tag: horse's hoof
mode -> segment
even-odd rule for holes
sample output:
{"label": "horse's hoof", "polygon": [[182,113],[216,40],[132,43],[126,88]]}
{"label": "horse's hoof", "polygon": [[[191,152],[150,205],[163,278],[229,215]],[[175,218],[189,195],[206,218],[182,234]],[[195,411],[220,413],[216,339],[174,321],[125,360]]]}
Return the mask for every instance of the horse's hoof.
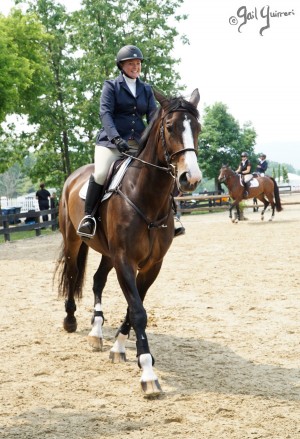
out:
{"label": "horse's hoof", "polygon": [[116,352],[110,351],[109,359],[113,362],[111,363],[123,363],[127,361],[126,357],[126,353],[124,352],[125,353],[120,352]]}
{"label": "horse's hoof", "polygon": [[153,380],[151,381],[146,381],[148,382],[141,381],[141,387],[145,398],[153,398],[157,397],[162,394],[162,390],[158,380]]}
{"label": "horse's hoof", "polygon": [[92,350],[98,351],[102,351],[103,349],[103,339],[95,336],[92,336],[88,335],[87,338],[89,345],[94,349]]}
{"label": "horse's hoof", "polygon": [[77,329],[77,322],[75,317],[74,316],[72,317],[65,317],[63,324],[64,329],[68,332],[71,333],[76,331]]}

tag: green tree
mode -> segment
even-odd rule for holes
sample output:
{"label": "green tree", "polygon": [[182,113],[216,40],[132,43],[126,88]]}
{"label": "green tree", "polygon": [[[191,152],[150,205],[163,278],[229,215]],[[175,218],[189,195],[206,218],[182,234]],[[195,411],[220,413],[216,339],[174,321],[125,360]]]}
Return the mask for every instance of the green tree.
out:
{"label": "green tree", "polygon": [[286,167],[283,164],[282,166],[282,174],[283,182],[285,183],[289,183],[288,171]]}
{"label": "green tree", "polygon": [[[0,123],[6,119],[6,116],[14,113],[23,114],[29,114],[35,107],[37,99],[46,92],[46,83],[49,76],[49,71],[43,46],[50,36],[46,34],[43,27],[33,14],[24,14],[19,10],[13,10],[8,17],[0,16]],[[22,133],[19,138],[15,131],[17,122],[4,125],[0,125],[0,173],[7,171],[14,163],[22,161],[26,148],[20,140]]]}
{"label": "green tree", "polygon": [[[168,25],[169,19],[181,20],[186,16],[176,16],[175,12],[184,0],[160,0],[159,4],[155,1],[111,0],[83,0],[81,9],[71,14],[67,14],[65,8],[52,0],[39,0],[24,2],[16,0],[17,3],[27,3],[29,13],[35,14],[51,38],[44,46],[47,62],[51,75],[46,81],[47,92],[36,100],[29,116],[29,122],[36,125],[36,130],[22,139],[23,149],[30,146],[36,149],[36,162],[30,173],[33,182],[42,179],[57,187],[62,186],[65,179],[72,171],[82,165],[93,161],[95,134],[100,127],[99,116],[99,100],[104,79],[116,76],[117,70],[115,59],[117,50],[125,44],[136,44],[142,49],[145,58],[143,79],[154,82],[169,95],[178,91],[176,82],[179,77],[174,67],[179,60],[174,60],[170,54],[178,33],[175,26]],[[188,41],[183,36],[183,44]]]}
{"label": "green tree", "polygon": [[240,160],[240,155],[242,151],[248,152],[251,162],[256,164],[256,157],[254,152],[254,148],[256,137],[256,133],[250,122],[246,124],[241,128],[239,124],[229,112],[227,106],[220,101],[211,106],[207,106],[204,110],[204,114],[199,144],[199,163],[205,177],[215,179],[215,188],[219,186],[217,180],[221,166],[227,163],[236,169]]}
{"label": "green tree", "polygon": [[277,175],[278,183],[280,183],[281,179],[281,166],[279,163],[277,170]]}
{"label": "green tree", "polygon": [[0,16],[0,94],[1,98],[0,103],[0,123],[4,121],[7,114],[18,113],[29,113],[36,100],[41,94],[45,92],[45,79],[49,73],[42,44],[49,38],[45,33],[41,25],[33,14],[24,14],[19,10],[13,10],[8,17]]}

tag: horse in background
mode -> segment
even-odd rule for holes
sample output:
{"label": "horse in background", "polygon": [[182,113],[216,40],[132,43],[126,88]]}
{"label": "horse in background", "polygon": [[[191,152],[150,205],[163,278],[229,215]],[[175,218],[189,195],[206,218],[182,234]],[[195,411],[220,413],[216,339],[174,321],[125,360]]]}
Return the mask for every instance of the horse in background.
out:
{"label": "horse in background", "polygon": [[80,238],[76,232],[80,221],[84,214],[84,201],[80,199],[79,192],[93,171],[93,165],[84,166],[76,171],[66,180],[60,202],[59,217],[60,228],[63,238],[62,248],[56,271],[59,276],[59,294],[66,298],[65,307],[67,315],[64,320],[64,329],[69,332],[76,331],[77,325],[75,314],[76,308],[75,298],[81,299],[88,251],[89,247],[102,254],[101,262],[93,278],[94,308],[91,331],[88,336],[89,344],[96,350],[102,350],[102,327],[104,320],[102,308],[102,294],[109,273],[114,267],[120,285],[128,305],[124,320],[117,333],[115,342],[110,352],[112,362],[126,361],[125,346],[131,327],[135,330],[138,365],[142,369],[141,386],[146,396],[154,396],[161,393],[161,388],[153,368],[154,359],[150,351],[146,333],[147,314],[143,304],[147,291],[159,274],[165,256],[172,242],[174,235],[173,204],[173,194],[175,182],[181,192],[193,192],[201,180],[202,175],[197,162],[198,136],[201,129],[197,107],[200,100],[199,89],[195,89],[189,101],[181,97],[169,99],[162,94],[155,91],[155,96],[160,105],[152,121],[145,131],[137,157],[133,158],[121,182],[110,197],[101,203],[95,216],[98,220],[96,234],[93,239]]}
{"label": "horse in background", "polygon": [[229,216],[232,220],[232,210],[235,206],[237,213],[237,219],[231,222],[238,222],[240,219],[240,212],[239,203],[244,199],[258,198],[264,205],[264,207],[261,213],[261,220],[264,220],[264,214],[268,206],[271,205],[272,214],[269,220],[271,222],[275,215],[275,207],[277,212],[280,212],[282,209],[278,186],[275,180],[271,177],[258,175],[253,177],[257,183],[251,186],[251,180],[248,186],[248,196],[244,198],[244,187],[241,181],[241,176],[235,172],[227,165],[223,165],[220,170],[220,173],[218,177],[218,181],[225,184],[228,188],[230,197],[234,200],[229,207]]}

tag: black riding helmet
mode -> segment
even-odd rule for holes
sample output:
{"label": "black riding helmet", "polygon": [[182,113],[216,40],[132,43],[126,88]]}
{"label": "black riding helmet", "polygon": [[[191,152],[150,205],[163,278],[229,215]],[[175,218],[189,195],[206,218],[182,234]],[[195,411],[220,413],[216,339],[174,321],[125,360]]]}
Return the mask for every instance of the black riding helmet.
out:
{"label": "black riding helmet", "polygon": [[138,47],[131,45],[126,45],[120,49],[117,55],[116,60],[117,67],[121,70],[122,70],[121,62],[126,60],[133,59],[137,59],[141,60],[142,63],[143,59],[143,55],[141,51]]}

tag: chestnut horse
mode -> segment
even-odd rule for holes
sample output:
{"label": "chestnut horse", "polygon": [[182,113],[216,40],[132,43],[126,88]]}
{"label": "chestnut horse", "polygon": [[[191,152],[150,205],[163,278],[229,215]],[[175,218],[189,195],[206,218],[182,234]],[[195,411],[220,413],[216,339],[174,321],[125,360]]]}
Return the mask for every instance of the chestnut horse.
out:
{"label": "chestnut horse", "polygon": [[110,355],[113,362],[126,361],[125,350],[125,343],[131,327],[135,330],[138,365],[142,370],[141,385],[146,397],[160,394],[161,388],[153,368],[154,359],[150,352],[146,334],[147,316],[143,303],[147,291],[159,274],[164,257],[172,242],[174,234],[173,203],[173,193],[175,182],[182,192],[192,192],[203,178],[197,162],[198,136],[200,132],[199,114],[197,108],[200,98],[197,88],[188,101],[181,97],[169,99],[160,93],[155,91],[155,96],[160,105],[152,121],[144,132],[137,157],[132,160],[121,182],[109,199],[102,202],[96,215],[97,221],[97,231],[93,239],[80,238],[76,232],[79,223],[84,214],[84,201],[79,198],[79,191],[94,170],[93,165],[86,165],[74,172],[65,182],[61,199],[59,213],[59,222],[63,240],[61,252],[56,269],[59,276],[59,294],[66,298],[65,307],[67,315],[64,320],[65,331],[72,332],[77,328],[76,318],[74,314],[76,309],[75,298],[81,298],[88,251],[89,247],[102,254],[101,262],[93,278],[94,312],[91,331],[88,336],[89,343],[96,350],[102,350],[102,325],[104,321],[101,301],[108,274],[113,267],[116,271],[118,281],[128,304],[126,316],[117,333]]}
{"label": "chestnut horse", "polygon": [[248,189],[248,196],[244,198],[244,191],[245,189],[240,179],[240,175],[235,172],[227,165],[223,165],[220,170],[220,173],[218,179],[219,183],[224,182],[228,188],[230,197],[234,200],[229,207],[229,216],[232,220],[232,209],[236,206],[237,214],[237,221],[240,220],[240,214],[239,203],[244,199],[258,198],[264,205],[264,207],[261,213],[261,220],[264,220],[264,214],[269,204],[271,204],[272,214],[269,220],[270,222],[274,218],[275,212],[275,207],[279,213],[282,209],[277,182],[272,177],[266,176],[253,175],[256,184],[251,185],[251,179]]}

